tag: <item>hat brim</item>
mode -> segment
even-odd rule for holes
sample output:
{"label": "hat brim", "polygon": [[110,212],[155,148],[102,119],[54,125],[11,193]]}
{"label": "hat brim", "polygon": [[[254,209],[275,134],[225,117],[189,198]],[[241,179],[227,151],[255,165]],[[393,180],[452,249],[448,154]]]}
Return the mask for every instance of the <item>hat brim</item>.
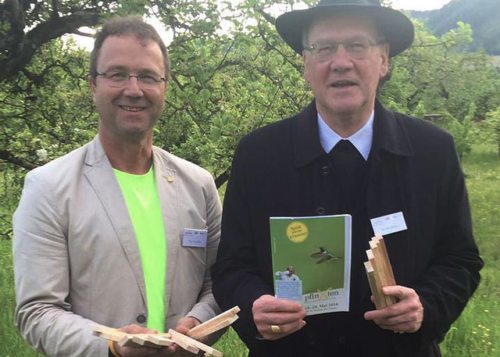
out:
{"label": "hat brim", "polygon": [[325,14],[335,14],[339,13],[343,14],[364,15],[374,20],[377,27],[382,33],[389,44],[390,50],[389,56],[392,57],[402,52],[410,46],[414,38],[414,28],[412,22],[402,13],[398,11],[387,7],[366,5],[345,4],[337,5],[325,5],[303,10],[297,10],[282,14],[276,20],[276,28],[278,32],[288,45],[294,49],[297,53],[301,54],[303,50],[303,46],[302,39],[303,33],[318,16],[325,16]]}

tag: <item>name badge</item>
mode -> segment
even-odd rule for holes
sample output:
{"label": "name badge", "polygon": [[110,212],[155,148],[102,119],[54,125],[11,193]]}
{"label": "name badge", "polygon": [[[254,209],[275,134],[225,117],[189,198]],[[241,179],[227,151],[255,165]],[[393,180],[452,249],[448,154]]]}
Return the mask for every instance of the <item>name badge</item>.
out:
{"label": "name badge", "polygon": [[182,235],[182,246],[187,247],[201,247],[203,248],[207,246],[207,229],[196,229],[184,228]]}
{"label": "name badge", "polygon": [[406,223],[402,212],[399,212],[391,214],[371,219],[371,222],[373,230],[376,235],[380,235],[384,236],[389,234],[407,230]]}

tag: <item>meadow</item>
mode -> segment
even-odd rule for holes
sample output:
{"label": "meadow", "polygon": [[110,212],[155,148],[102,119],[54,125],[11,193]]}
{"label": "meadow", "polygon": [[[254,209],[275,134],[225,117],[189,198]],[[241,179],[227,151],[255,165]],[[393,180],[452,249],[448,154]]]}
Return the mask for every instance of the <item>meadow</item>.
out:
{"label": "meadow", "polygon": [[[441,345],[443,356],[448,357],[491,357],[500,356],[500,327],[497,321],[500,314],[500,271],[497,267],[500,261],[500,160],[495,147],[490,145],[474,145],[472,152],[463,158],[463,167],[466,177],[473,218],[475,236],[482,256],[486,264],[481,274],[482,278],[480,286],[460,317],[453,325]],[[0,240],[0,357],[25,357],[42,356],[35,352],[22,340],[14,326],[14,293],[11,248],[11,240]],[[230,357],[239,357],[246,356],[247,350],[234,331],[230,329],[214,346]]]}

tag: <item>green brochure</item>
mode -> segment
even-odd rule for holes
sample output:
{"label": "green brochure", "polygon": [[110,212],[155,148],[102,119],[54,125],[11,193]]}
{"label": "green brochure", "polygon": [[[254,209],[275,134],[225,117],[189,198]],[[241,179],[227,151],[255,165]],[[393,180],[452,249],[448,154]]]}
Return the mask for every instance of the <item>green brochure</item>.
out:
{"label": "green brochure", "polygon": [[329,216],[295,217],[270,217],[270,228],[275,297],[298,301],[303,304],[308,315],[340,311],[349,311],[350,270],[351,262],[351,215],[331,215]]}

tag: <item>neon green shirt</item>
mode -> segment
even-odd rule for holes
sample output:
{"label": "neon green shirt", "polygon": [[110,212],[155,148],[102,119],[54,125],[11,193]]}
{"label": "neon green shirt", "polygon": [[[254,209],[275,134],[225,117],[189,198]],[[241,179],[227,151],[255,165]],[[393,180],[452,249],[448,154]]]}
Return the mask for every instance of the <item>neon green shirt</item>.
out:
{"label": "neon green shirt", "polygon": [[164,333],[166,309],[164,305],[166,266],[166,253],[167,249],[160,203],[157,191],[153,168],[148,173],[141,175],[136,175],[114,170],[117,179],[126,203],[134,229],[140,254],[145,283],[147,306],[147,327]]}

